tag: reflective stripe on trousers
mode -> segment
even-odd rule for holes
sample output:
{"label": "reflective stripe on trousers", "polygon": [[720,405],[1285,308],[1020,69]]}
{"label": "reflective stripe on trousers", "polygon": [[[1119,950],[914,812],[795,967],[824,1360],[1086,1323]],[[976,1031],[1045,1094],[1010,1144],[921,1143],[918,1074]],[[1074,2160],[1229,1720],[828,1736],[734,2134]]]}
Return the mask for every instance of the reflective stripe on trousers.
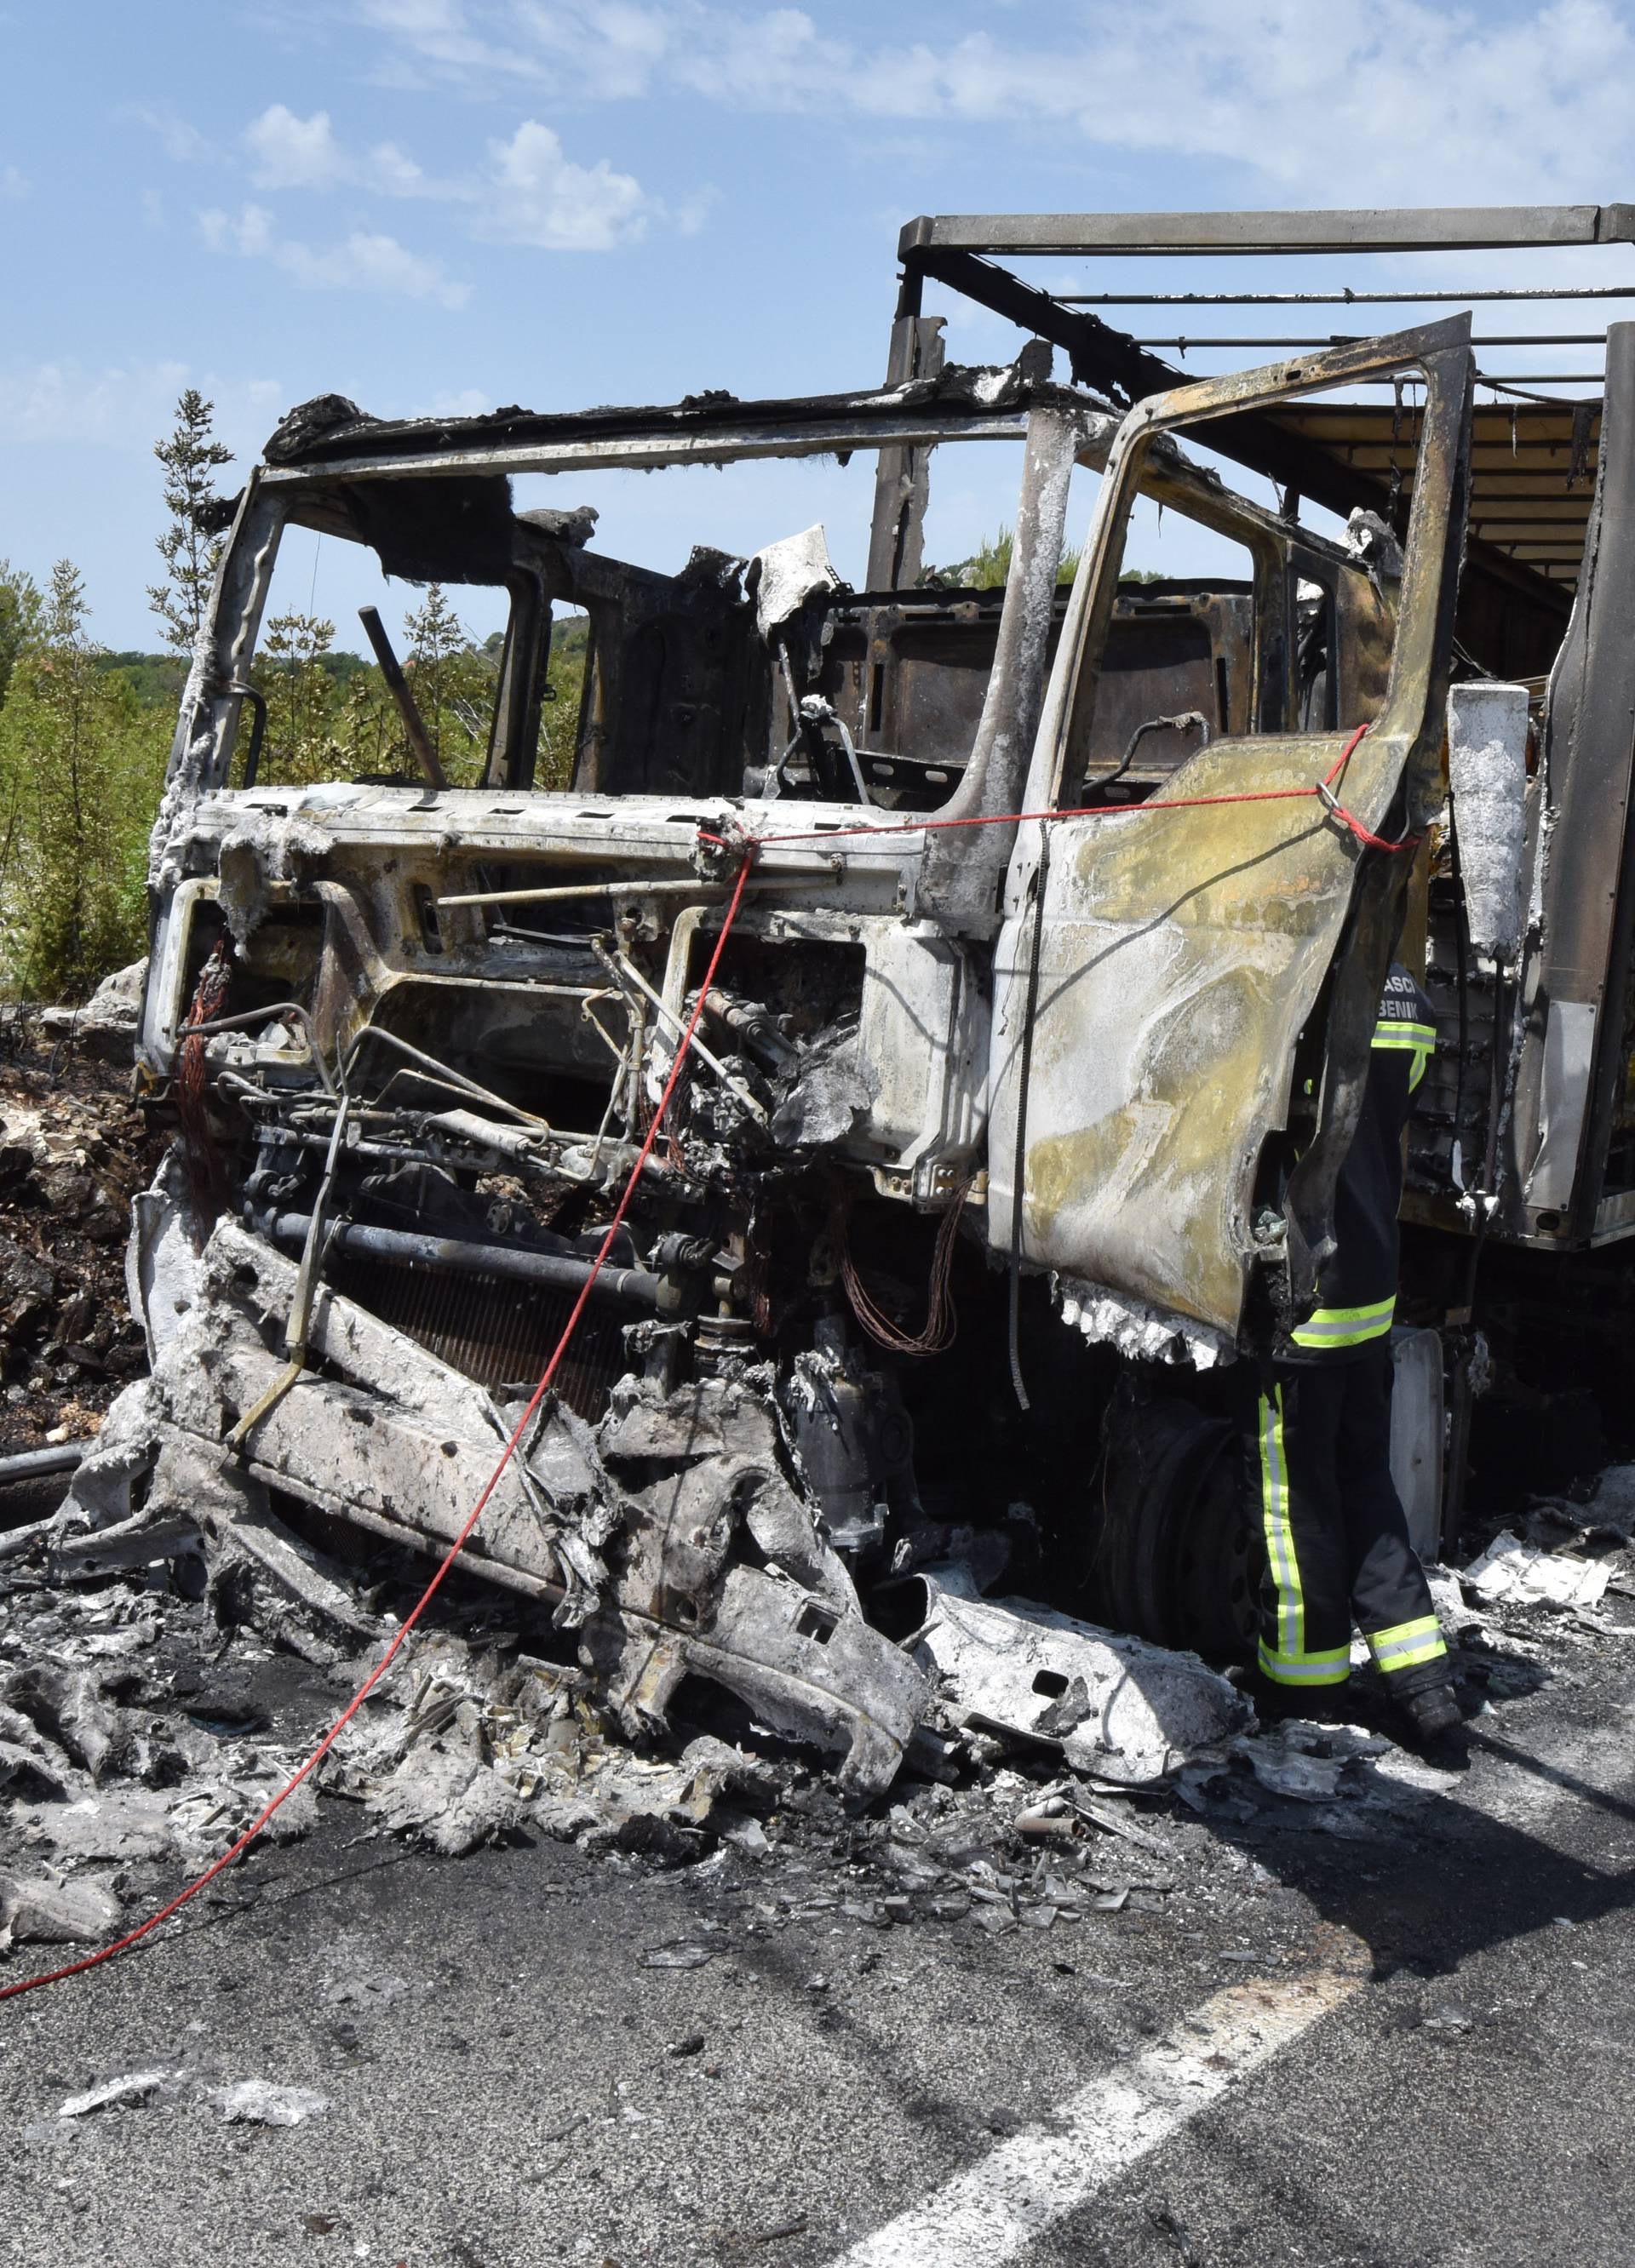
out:
{"label": "reflective stripe on trousers", "polygon": [[1319,1308],[1291,1335],[1294,1345],[1309,1349],[1342,1349],[1358,1345],[1387,1336],[1393,1326],[1396,1296],[1359,1307]]}
{"label": "reflective stripe on trousers", "polygon": [[1437,1616],[1433,1614],[1365,1634],[1376,1667],[1383,1675],[1401,1672],[1447,1655],[1447,1649]]}
{"label": "reflective stripe on trousers", "polygon": [[1262,1671],[1275,1683],[1300,1685],[1327,1685],[1344,1683],[1349,1675],[1349,1646],[1314,1653],[1306,1651],[1304,1601],[1293,1528],[1289,1517],[1289,1489],[1284,1429],[1283,1388],[1278,1385],[1270,1398],[1262,1395],[1258,1404],[1263,1521],[1270,1566],[1277,1596],[1278,1645],[1274,1651],[1261,1639],[1257,1654]]}

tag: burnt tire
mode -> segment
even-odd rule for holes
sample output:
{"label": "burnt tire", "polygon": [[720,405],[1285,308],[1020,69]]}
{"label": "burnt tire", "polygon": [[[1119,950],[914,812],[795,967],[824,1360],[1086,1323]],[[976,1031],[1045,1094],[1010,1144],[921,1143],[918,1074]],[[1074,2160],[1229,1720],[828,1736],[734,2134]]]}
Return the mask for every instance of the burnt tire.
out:
{"label": "burnt tire", "polygon": [[1242,1491],[1238,1433],[1231,1424],[1176,1396],[1116,1401],[1108,1418],[1103,1460],[1097,1477],[1097,1533],[1091,1579],[1094,1614],[1110,1626],[1223,1663],[1253,1656],[1262,1550]]}

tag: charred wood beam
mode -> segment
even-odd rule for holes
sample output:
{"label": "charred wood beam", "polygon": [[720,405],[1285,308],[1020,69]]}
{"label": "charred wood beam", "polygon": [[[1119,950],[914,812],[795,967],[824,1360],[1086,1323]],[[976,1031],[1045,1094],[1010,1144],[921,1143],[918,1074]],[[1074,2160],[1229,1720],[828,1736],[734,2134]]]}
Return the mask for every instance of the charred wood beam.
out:
{"label": "charred wood beam", "polygon": [[[1064,306],[1050,295],[968,251],[935,248],[912,251],[909,258],[921,272],[1016,322],[1024,330],[1049,340],[1068,354],[1074,380],[1100,391],[1114,391],[1130,402],[1194,382],[1192,378],[1094,316]],[[1394,523],[1394,498],[1388,484],[1339,462],[1329,450],[1281,424],[1274,414],[1241,412],[1223,414],[1208,426],[1209,446],[1321,505],[1344,515],[1359,504]],[[1468,546],[1467,565],[1565,616],[1571,597],[1492,546],[1474,538]]]}

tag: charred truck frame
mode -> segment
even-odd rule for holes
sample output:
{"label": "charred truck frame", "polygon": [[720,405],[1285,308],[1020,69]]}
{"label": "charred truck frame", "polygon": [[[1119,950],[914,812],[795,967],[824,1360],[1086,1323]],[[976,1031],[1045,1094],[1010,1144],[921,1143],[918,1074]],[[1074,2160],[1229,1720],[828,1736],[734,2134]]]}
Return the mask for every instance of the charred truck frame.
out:
{"label": "charred truck frame", "polygon": [[[1585,1256],[1635,1231],[1635,1114],[1629,1071],[1635,328],[1612,326],[1600,400],[1479,399],[1469,313],[1381,338],[1293,342],[1272,365],[1194,381],[1068,293],[1022,282],[1000,259],[1373,253],[1629,243],[1635,208],[1533,211],[930,219],[909,226],[886,385],[826,398],[382,423],[328,396],[287,418],[241,496],[183,703],[155,846],[140,1079],[183,1140],[139,1217],[132,1259],[155,1371],[80,1483],[189,1508],[341,1625],[350,1594],[327,1558],[347,1533],[437,1550],[454,1534],[563,1322],[653,1108],[722,923],[735,840],[760,845],[679,1099],[559,1383],[468,1550],[474,1566],[573,1628],[628,1724],[659,1720],[684,1675],[717,1681],[767,1719],[845,1749],[855,1785],[888,1779],[924,1704],[922,1675],[895,1640],[922,1616],[916,1568],[960,1557],[1157,1638],[1229,1652],[1248,1609],[1251,1541],[1233,1501],[1218,1368],[1309,1311],[1388,959],[1424,970],[1440,1025],[1410,1140],[1411,1319],[1440,1328],[1418,1403],[1422,1465],[1449,1358],[1456,1471],[1483,1357],[1468,1285],[1477,1249]],[[248,675],[280,540],[295,527],[368,546],[392,577],[504,587],[511,613],[481,777],[448,786],[398,681],[415,776],[291,787],[263,777],[265,708]],[[576,483],[598,471],[865,453],[877,463],[866,590],[840,583],[819,529],[662,575],[599,554]],[[1449,827],[1446,717],[1452,680],[1513,680],[1531,696],[1533,742],[1513,859],[1525,916],[1513,950],[1471,930]],[[924,580],[923,533],[932,453],[1005,441],[1020,451],[1013,546],[1002,593]],[[1234,541],[1249,563],[1237,582],[1120,580],[1126,527],[1143,497]],[[589,617],[571,785],[534,786],[554,608]],[[1013,319],[1029,341],[1008,369],[945,368],[928,283]],[[1094,517],[1070,588],[1057,585],[1075,468],[1100,475]],[[1240,495],[1196,446],[1277,484],[1267,503]],[[513,477],[558,481],[561,507],[514,510]]]}

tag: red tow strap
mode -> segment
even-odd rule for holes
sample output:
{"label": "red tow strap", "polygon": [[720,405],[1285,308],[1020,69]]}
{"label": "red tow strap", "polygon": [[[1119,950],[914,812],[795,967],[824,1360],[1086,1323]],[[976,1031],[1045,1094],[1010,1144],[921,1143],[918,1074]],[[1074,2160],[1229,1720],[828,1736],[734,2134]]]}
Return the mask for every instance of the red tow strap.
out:
{"label": "red tow strap", "polygon": [[1032,822],[1052,823],[1071,819],[1125,821],[1150,812],[1317,799],[1361,843],[1392,854],[1414,849],[1420,838],[1414,836],[1393,842],[1370,832],[1332,792],[1333,784],[1371,726],[1366,722],[1353,733],[1323,780],[1303,786],[1173,799],[1150,799],[1138,804],[1072,807],[948,818],[924,817],[829,829],[740,836],[730,838],[700,830],[703,840],[727,848],[748,844],[753,848],[806,842],[837,843],[855,838],[912,832],[924,833]]}

